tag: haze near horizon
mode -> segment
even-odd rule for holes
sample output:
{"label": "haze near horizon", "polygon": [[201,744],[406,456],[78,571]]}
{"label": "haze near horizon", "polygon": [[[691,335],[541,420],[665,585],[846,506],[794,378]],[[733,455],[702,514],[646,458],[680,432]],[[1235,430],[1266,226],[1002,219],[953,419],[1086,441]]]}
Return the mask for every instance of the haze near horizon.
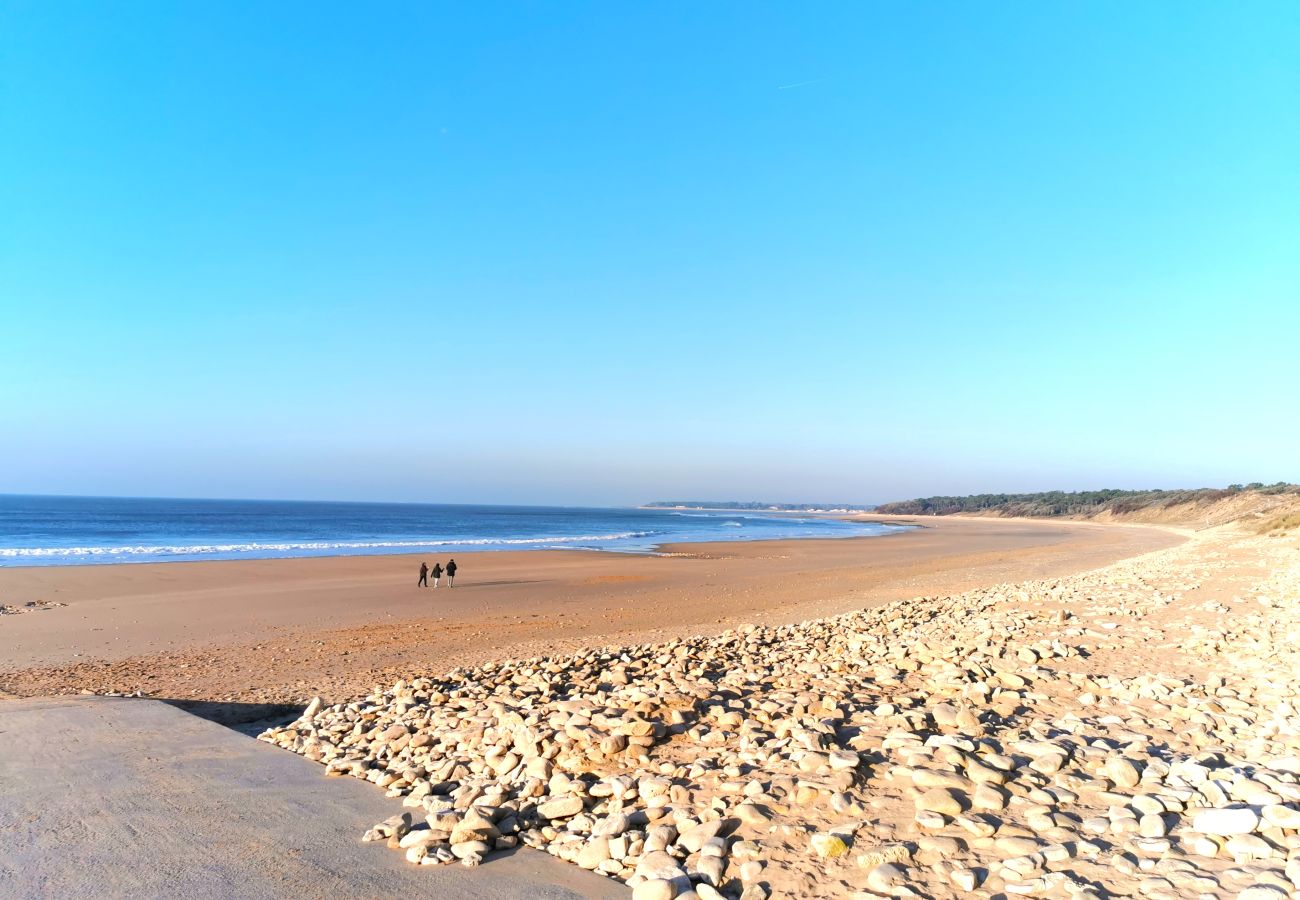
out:
{"label": "haze near horizon", "polygon": [[1300,23],[1294,4],[908,7],[835,3],[817,9],[719,3],[671,19],[648,8],[390,5],[378,13],[340,4],[10,5],[0,15],[0,315],[7,339],[0,363],[0,493],[627,505],[671,497],[875,503],[926,495],[1297,481],[1294,337],[1300,324],[1300,124],[1291,113],[1300,83],[1293,59]]}

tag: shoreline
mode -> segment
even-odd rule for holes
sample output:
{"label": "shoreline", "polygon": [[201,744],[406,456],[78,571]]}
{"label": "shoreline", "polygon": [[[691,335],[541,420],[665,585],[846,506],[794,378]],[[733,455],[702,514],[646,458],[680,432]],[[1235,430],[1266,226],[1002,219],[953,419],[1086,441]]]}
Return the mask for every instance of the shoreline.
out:
{"label": "shoreline", "polygon": [[314,696],[355,696],[394,671],[439,671],[507,656],[519,657],[721,631],[739,624],[802,621],[909,597],[944,594],[990,584],[1078,572],[1184,540],[1167,529],[1114,525],[950,519],[927,527],[862,538],[733,541],[665,545],[666,556],[569,550],[485,551],[457,556],[461,572],[455,589],[418,589],[412,555],[0,568],[0,603],[51,601],[67,605],[0,618],[0,691],[19,696],[109,691],[205,701],[296,702]]}
{"label": "shoreline", "polygon": [[[493,553],[579,552],[633,555],[658,555],[668,552],[662,548],[694,544],[718,544],[778,541],[848,540],[889,536],[885,533],[872,534],[816,535],[690,540],[668,540],[631,548],[574,545],[548,546],[582,539],[563,536],[531,539],[502,538],[498,539],[472,538],[463,543],[451,541],[436,542],[419,549],[389,549],[376,552],[327,552],[269,556],[261,555],[222,556],[215,554],[198,558],[150,558],[105,558],[102,562],[94,560],[95,553],[82,553],[85,558],[66,562],[0,564],[0,571],[136,565],[164,565],[225,562],[246,563],[269,561],[318,560],[342,558],[376,558]],[[907,530],[911,525],[855,519],[845,514],[784,513],[832,520],[857,525],[877,525]],[[0,558],[23,558],[1,556],[6,552],[28,553],[32,559],[53,558],[55,553],[80,548],[2,548]],[[376,546],[360,542],[338,542],[338,546],[315,547],[326,542],[306,541],[293,549],[338,551]],[[114,553],[128,554],[131,548],[95,548],[107,557]],[[194,545],[195,550],[222,546],[228,553],[230,547],[247,545]],[[783,512],[765,514],[770,518],[780,518]],[[266,545],[260,550],[274,550],[275,545]],[[182,551],[174,556],[187,556]],[[398,547],[396,541],[387,546]],[[177,545],[174,549],[183,549],[184,545]],[[380,542],[375,549],[386,546]]]}
{"label": "shoreline", "polygon": [[895,532],[872,534],[850,534],[840,537],[816,536],[739,538],[728,540],[669,541],[652,544],[650,549],[575,546],[569,547],[504,545],[499,549],[454,549],[457,545],[450,549],[431,551],[416,550],[374,553],[330,553],[290,556],[263,556],[217,557],[198,559],[115,559],[98,562],[81,561],[64,563],[0,565],[0,572],[155,565],[174,566],[192,564],[280,562],[304,560],[415,558],[442,555],[462,555],[513,553],[568,553],[611,554],[623,556],[647,556],[680,555],[677,551],[665,549],[698,545],[721,545],[781,542],[866,540],[903,534],[912,527],[920,528],[926,526],[842,519],[857,524],[875,524],[897,528]]}

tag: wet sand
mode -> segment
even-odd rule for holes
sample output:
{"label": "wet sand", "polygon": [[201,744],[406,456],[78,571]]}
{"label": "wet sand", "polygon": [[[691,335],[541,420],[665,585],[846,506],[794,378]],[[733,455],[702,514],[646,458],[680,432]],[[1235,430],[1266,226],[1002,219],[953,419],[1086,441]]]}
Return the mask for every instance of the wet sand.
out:
{"label": "wet sand", "polygon": [[0,603],[20,606],[29,601],[54,601],[68,605],[0,618],[0,691],[16,696],[109,691],[182,699],[258,703],[297,702],[318,694],[335,700],[357,695],[397,673],[436,672],[497,658],[721,631],[744,622],[798,621],[914,596],[956,592],[1001,582],[1068,574],[1180,542],[1171,529],[1069,522],[944,518],[871,518],[924,526],[886,537],[678,545],[663,556],[567,551],[458,553],[461,568],[455,589],[416,587],[420,555],[0,569]]}

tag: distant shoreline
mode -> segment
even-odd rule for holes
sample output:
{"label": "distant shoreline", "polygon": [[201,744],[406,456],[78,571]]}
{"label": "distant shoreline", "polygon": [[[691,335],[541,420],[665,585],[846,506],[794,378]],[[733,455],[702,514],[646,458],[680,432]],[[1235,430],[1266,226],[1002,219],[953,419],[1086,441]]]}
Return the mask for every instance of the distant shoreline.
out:
{"label": "distant shoreline", "polygon": [[691,506],[677,505],[670,506],[660,505],[643,505],[633,508],[650,511],[692,511],[730,513],[761,513],[775,515],[860,515],[870,514],[875,510],[862,508],[838,507],[831,508],[815,507],[802,508],[732,507]]}

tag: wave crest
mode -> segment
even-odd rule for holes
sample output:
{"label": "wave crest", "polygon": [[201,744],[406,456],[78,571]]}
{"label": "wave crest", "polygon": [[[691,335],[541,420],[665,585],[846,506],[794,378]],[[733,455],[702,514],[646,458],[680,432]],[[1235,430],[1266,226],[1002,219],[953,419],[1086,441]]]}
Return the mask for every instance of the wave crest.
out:
{"label": "wave crest", "polygon": [[413,549],[453,546],[498,546],[564,544],[642,538],[656,536],[655,530],[596,535],[519,538],[399,541],[294,542],[187,545],[156,545],[69,547],[49,548],[0,548],[0,558],[52,558],[112,556],[166,556],[244,553],[371,549]]}

